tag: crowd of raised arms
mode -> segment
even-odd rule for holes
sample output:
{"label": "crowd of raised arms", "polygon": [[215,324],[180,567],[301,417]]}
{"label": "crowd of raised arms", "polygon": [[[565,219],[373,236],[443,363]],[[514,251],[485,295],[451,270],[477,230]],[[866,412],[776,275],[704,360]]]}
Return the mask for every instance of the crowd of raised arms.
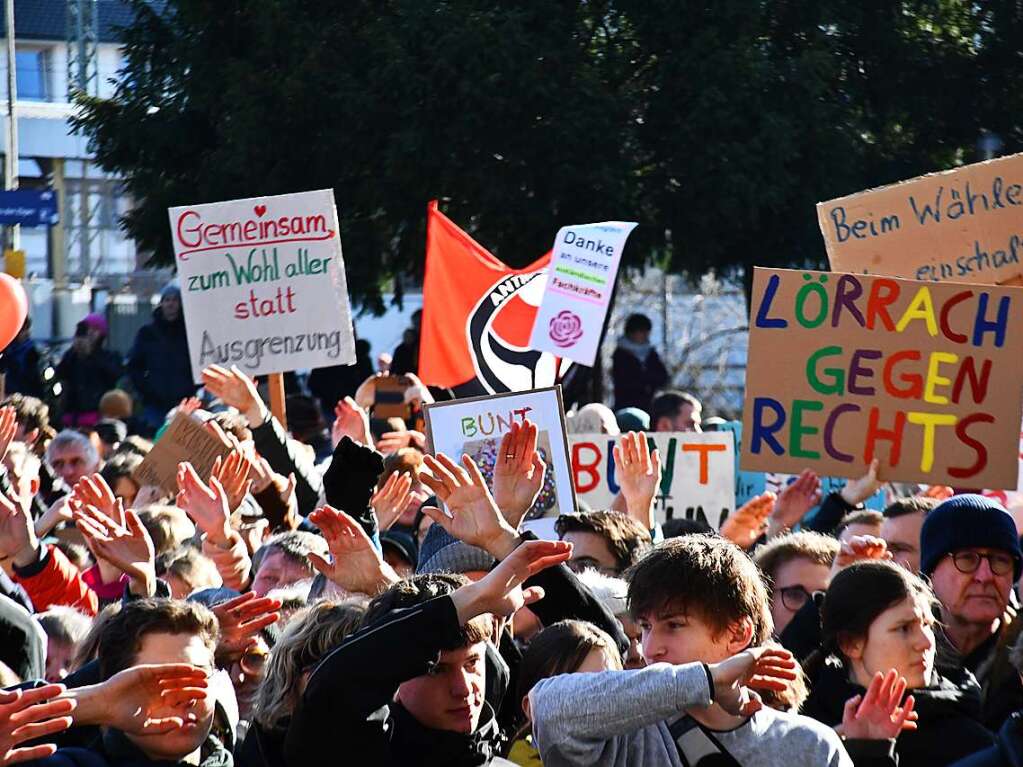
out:
{"label": "crowd of raised arms", "polygon": [[[1023,623],[1015,590],[1023,564],[1015,516],[989,497],[932,486],[874,512],[862,504],[878,491],[877,467],[823,498],[820,479],[809,469],[778,491],[753,498],[713,530],[696,520],[655,518],[662,463],[646,432],[700,431],[705,416],[698,397],[671,389],[643,316],[630,317],[614,355],[615,409],[592,403],[570,413],[568,430],[622,435],[612,455],[620,493],[610,509],[579,508],[556,519],[557,540],[541,540],[523,525],[545,483],[536,425],[528,419],[503,432],[487,477],[470,456],[430,453],[416,416],[432,394],[414,375],[416,335],[378,366],[407,375],[408,421],[373,414],[379,369],[316,371],[288,397],[288,427],[270,413],[257,382],[236,368],[209,366],[197,391],[181,361],[180,295],[170,287],[124,367],[103,352],[103,318],[87,318],[62,366],[71,402],[53,424],[47,407],[10,368],[0,424],[0,765],[110,766],[489,765],[786,765],[1023,765]],[[138,485],[136,470],[175,416],[184,411],[226,447],[209,471],[182,461],[167,486]],[[130,375],[136,401],[114,383]]]}

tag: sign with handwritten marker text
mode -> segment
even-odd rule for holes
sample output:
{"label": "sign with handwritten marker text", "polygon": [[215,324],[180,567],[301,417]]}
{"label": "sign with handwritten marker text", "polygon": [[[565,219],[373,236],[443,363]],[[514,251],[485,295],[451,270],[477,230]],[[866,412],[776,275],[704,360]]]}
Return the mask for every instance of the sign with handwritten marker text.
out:
{"label": "sign with handwritten marker text", "polygon": [[194,379],[201,383],[201,371],[210,364],[236,365],[250,376],[298,369],[355,363],[354,340],[336,210],[332,190],[309,192],[172,208],[169,213]]}
{"label": "sign with handwritten marker text", "polygon": [[873,276],[756,268],[754,276],[744,412],[741,462],[742,470],[795,473],[809,467],[819,473],[847,477],[862,476],[873,457],[880,460],[879,476],[884,480],[1000,489],[1016,487],[1023,378],[1023,292],[1016,288],[932,283]]}
{"label": "sign with handwritten marker text", "polygon": [[531,333],[530,348],[542,351],[589,366],[593,365],[599,348],[605,319],[626,240],[637,224],[633,222],[609,222],[562,227],[556,236],[545,289]]}
{"label": "sign with handwritten marker text", "polygon": [[[658,448],[662,465],[662,478],[655,502],[655,513],[659,523],[674,518],[694,519],[705,522],[715,530],[735,507],[733,435],[729,432],[652,432],[646,435],[651,448]],[[569,439],[576,496],[594,509],[608,509],[620,490],[616,475],[613,447],[622,438],[603,434],[571,434]]]}
{"label": "sign with handwritten marker text", "polygon": [[988,284],[1003,284],[1023,275],[1023,153],[941,172],[817,204],[818,218],[832,269],[837,272],[868,273],[931,281]]}
{"label": "sign with handwritten marker text", "polygon": [[528,518],[550,517],[576,510],[564,412],[560,385],[548,388],[439,402],[424,406],[428,446],[431,453],[443,452],[459,464],[463,453],[472,457],[491,486],[494,465],[501,440],[514,424],[529,420],[538,427],[538,451],[546,466],[545,481],[534,507],[528,513]]}

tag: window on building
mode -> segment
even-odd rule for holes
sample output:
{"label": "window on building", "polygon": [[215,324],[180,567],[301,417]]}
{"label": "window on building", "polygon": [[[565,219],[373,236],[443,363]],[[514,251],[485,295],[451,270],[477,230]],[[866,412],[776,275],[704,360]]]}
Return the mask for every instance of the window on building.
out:
{"label": "window on building", "polygon": [[50,56],[48,51],[42,49],[16,50],[16,73],[18,100],[50,101],[52,96],[52,90],[50,84]]}

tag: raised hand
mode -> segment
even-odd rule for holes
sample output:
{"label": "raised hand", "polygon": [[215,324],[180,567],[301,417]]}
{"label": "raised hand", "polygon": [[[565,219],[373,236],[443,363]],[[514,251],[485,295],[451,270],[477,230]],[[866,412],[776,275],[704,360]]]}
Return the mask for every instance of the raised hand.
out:
{"label": "raised hand", "polygon": [[187,415],[191,415],[201,408],[202,404],[199,398],[193,396],[182,399],[177,407],[177,410]]}
{"label": "raised hand", "polygon": [[400,579],[392,568],[383,559],[359,524],[344,512],[325,505],[313,512],[309,518],[320,530],[327,543],[331,558],[331,562],[313,552],[308,553],[309,560],[319,572],[347,592],[365,594],[373,596]]}
{"label": "raised hand", "polygon": [[435,457],[426,455],[425,464],[432,476],[422,473],[420,478],[448,508],[450,515],[435,507],[423,507],[423,513],[453,536],[468,544],[484,549],[497,559],[501,559],[509,553],[515,544],[517,533],[504,518],[490,493],[479,469],[471,457],[463,454],[461,467],[444,454],[440,453]]}
{"label": "raised hand", "polygon": [[252,462],[239,450],[232,450],[225,460],[218,456],[212,468],[211,477],[215,477],[219,481],[227,496],[229,512],[234,512],[241,504],[251,485],[249,477],[252,467]]}
{"label": "raised hand", "polygon": [[572,544],[562,541],[545,541],[537,540],[526,542],[519,546],[483,578],[478,581],[459,588],[452,594],[460,624],[464,624],[476,616],[488,613],[498,617],[509,616],[522,607],[540,600],[545,595],[541,587],[521,588],[523,582],[545,569],[568,560],[571,555]]}
{"label": "raised hand", "polygon": [[0,462],[5,457],[8,449],[17,431],[16,412],[13,407],[2,407],[0,410]]}
{"label": "raised hand", "polygon": [[191,463],[185,462],[178,465],[177,482],[179,490],[176,501],[177,506],[182,508],[213,544],[225,548],[229,545],[231,530],[230,526],[227,494],[216,477],[211,477],[208,487],[197,475]]}
{"label": "raised hand", "polygon": [[773,492],[766,492],[751,499],[734,513],[728,516],[721,526],[719,531],[721,535],[735,543],[743,549],[748,549],[765,531],[768,520],[777,498]]}
{"label": "raised hand", "polygon": [[834,560],[832,568],[832,576],[842,569],[858,561],[891,559],[891,555],[887,550],[887,544],[883,539],[868,535],[854,536],[842,543],[840,549]]}
{"label": "raised hand", "polygon": [[34,561],[39,549],[39,544],[31,518],[20,502],[0,491],[0,560],[10,557],[15,565],[26,566]]}
{"label": "raised hand", "polygon": [[54,744],[45,744],[21,748],[16,748],[21,744],[68,729],[72,723],[71,713],[77,705],[75,700],[53,699],[64,692],[64,685],[52,684],[29,690],[0,691],[0,767],[47,757],[57,751]]}
{"label": "raised hand", "polygon": [[69,690],[65,695],[79,703],[74,717],[76,723],[111,727],[136,735],[160,734],[170,732],[183,726],[188,715],[157,716],[172,707],[180,707],[209,697],[207,670],[187,664],[154,664],[135,666],[121,671],[101,683]]}
{"label": "raised hand", "polygon": [[629,432],[614,447],[615,475],[626,503],[627,513],[650,531],[655,526],[654,511],[654,500],[660,485],[662,473],[659,453],[656,449],[651,452],[645,433]]}
{"label": "raised hand", "polygon": [[248,592],[235,598],[219,604],[211,608],[218,620],[220,627],[220,638],[216,652],[217,658],[232,661],[240,657],[248,647],[255,643],[255,636],[266,627],[278,621],[280,616],[281,601],[267,597],[258,597],[254,592]]}
{"label": "raised hand", "polygon": [[[393,431],[382,434],[381,439],[377,441],[376,446],[377,451],[385,455],[396,452],[400,449],[411,446],[415,447],[421,451],[425,451],[426,439],[425,435],[421,432],[413,430],[405,431]],[[337,442],[341,441],[339,436]]]}
{"label": "raised hand", "polygon": [[857,506],[878,491],[883,483],[878,479],[879,459],[874,459],[863,476],[848,482],[840,492],[842,499],[851,506]]}
{"label": "raised hand", "polygon": [[757,647],[748,649],[721,662],[709,666],[714,683],[715,702],[728,713],[737,716],[750,716],[763,707],[760,697],[747,688],[754,688],[779,691],[787,689],[788,683],[797,678],[796,663],[791,653],[781,648],[767,647]]}
{"label": "raised hand", "polygon": [[523,518],[533,505],[543,485],[546,467],[537,450],[538,428],[527,419],[521,423],[513,422],[511,429],[503,436],[498,448],[493,478],[493,497],[510,527],[517,529]]}
{"label": "raised hand", "polygon": [[907,680],[893,668],[886,674],[876,673],[864,695],[857,695],[847,701],[844,708],[842,722],[836,729],[844,738],[885,740],[896,738],[904,730],[917,730],[916,721],[918,717],[914,710],[915,700],[912,695],[907,696],[904,703],[900,704],[907,687]]}
{"label": "raised hand", "polygon": [[778,495],[768,521],[768,533],[771,537],[797,525],[813,507],[820,503],[821,497],[821,485],[819,477],[815,472],[808,469],[802,472],[796,480],[781,490]]}
{"label": "raised hand", "polygon": [[332,445],[336,448],[343,438],[347,436],[358,444],[370,446],[372,442],[369,421],[368,408],[361,405],[349,396],[337,402],[334,410],[335,420],[332,426]]}
{"label": "raised hand", "polygon": [[96,473],[82,478],[75,485],[72,492],[74,509],[81,506],[91,506],[97,509],[108,517],[117,525],[123,526],[125,522],[123,508],[119,503],[112,490],[100,474]]}
{"label": "raised hand", "polygon": [[131,581],[129,587],[133,594],[152,596],[155,592],[156,584],[154,547],[149,535],[134,511],[124,512],[119,499],[116,504],[125,522],[120,525],[94,506],[83,505],[74,512],[74,519],[79,530],[89,542],[94,553],[127,575]]}
{"label": "raised hand", "polygon": [[73,511],[80,503],[72,492],[61,497],[50,506],[36,521],[34,527],[37,538],[43,538],[61,522],[68,522],[72,520]]}
{"label": "raised hand", "polygon": [[267,410],[260,397],[254,380],[235,366],[228,369],[218,365],[211,365],[203,370],[202,375],[204,385],[212,394],[229,406],[233,407],[246,417],[250,425],[254,427],[262,424],[266,417]]}
{"label": "raised hand", "polygon": [[249,580],[252,564],[247,546],[240,533],[232,533],[231,542],[229,548],[222,548],[213,544],[208,539],[202,542],[202,553],[213,561],[225,587],[239,591],[243,591]]}
{"label": "raised hand", "polygon": [[297,481],[293,473],[286,478],[275,472],[266,459],[261,456],[252,465],[252,482],[250,490],[263,512],[272,532],[296,530],[300,523],[300,519],[295,491]]}
{"label": "raised hand", "polygon": [[381,487],[371,497],[370,503],[377,517],[379,528],[381,532],[388,530],[400,517],[408,504],[413,480],[410,474],[402,472],[393,472]]}

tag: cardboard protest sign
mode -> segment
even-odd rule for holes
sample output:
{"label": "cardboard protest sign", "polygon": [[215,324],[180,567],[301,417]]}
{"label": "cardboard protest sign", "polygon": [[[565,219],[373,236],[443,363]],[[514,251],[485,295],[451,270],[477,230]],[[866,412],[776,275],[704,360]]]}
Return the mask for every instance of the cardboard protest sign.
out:
{"label": "cardboard protest sign", "polygon": [[514,422],[521,423],[527,418],[538,427],[538,451],[547,466],[545,481],[534,507],[527,514],[527,519],[558,516],[576,509],[566,435],[565,420],[560,385],[549,388],[440,402],[424,406],[428,445],[430,452],[442,452],[458,462],[463,454],[471,455],[490,486],[501,439]]}
{"label": "cardboard protest sign", "polygon": [[310,192],[171,208],[169,213],[194,379],[201,383],[201,369],[211,364],[236,365],[250,375],[284,372],[297,369],[355,363],[354,342],[337,215],[331,190]]}
{"label": "cardboard protest sign", "polygon": [[818,219],[833,271],[878,274],[930,281],[1001,284],[1023,275],[1020,259],[1023,243],[1023,153],[933,174],[817,204]]}
{"label": "cardboard protest sign", "polygon": [[132,476],[138,486],[154,485],[171,494],[177,493],[176,475],[179,463],[187,461],[191,463],[200,477],[205,481],[209,476],[217,457],[225,457],[231,452],[231,446],[214,435],[196,417],[178,412]]}
{"label": "cardboard protest sign", "polygon": [[[742,430],[742,424],[738,421],[729,421],[720,425],[718,430],[731,432],[734,436],[735,488],[735,508],[739,508],[753,498],[768,491],[779,493],[788,485],[795,481],[798,476],[793,474],[754,472],[742,470],[740,466],[740,449]],[[821,476],[821,501],[832,493],[841,491],[849,480],[839,477]],[[883,487],[862,503],[868,509],[883,511],[887,504],[887,496]],[[818,504],[807,512],[805,519],[811,519],[821,508]]]}
{"label": "cardboard protest sign", "polygon": [[810,467],[822,475],[861,477],[874,456],[880,460],[879,476],[885,480],[1003,489],[1016,486],[1023,372],[1023,292],[1013,288],[940,284],[880,277],[756,268],[754,276],[743,426],[742,469],[794,473]]}
{"label": "cardboard protest sign", "polygon": [[604,322],[626,239],[637,224],[633,222],[604,222],[562,227],[556,237],[546,286],[530,337],[530,348],[543,351],[592,367],[599,348]]}
{"label": "cardboard protest sign", "polygon": [[[657,519],[661,522],[674,518],[699,519],[716,529],[735,507],[733,437],[729,432],[652,432],[647,435],[649,444],[659,450],[662,467],[662,478],[655,505]],[[573,435],[569,438],[576,496],[594,509],[609,508],[620,489],[616,480],[613,447],[622,437],[603,434]]]}

